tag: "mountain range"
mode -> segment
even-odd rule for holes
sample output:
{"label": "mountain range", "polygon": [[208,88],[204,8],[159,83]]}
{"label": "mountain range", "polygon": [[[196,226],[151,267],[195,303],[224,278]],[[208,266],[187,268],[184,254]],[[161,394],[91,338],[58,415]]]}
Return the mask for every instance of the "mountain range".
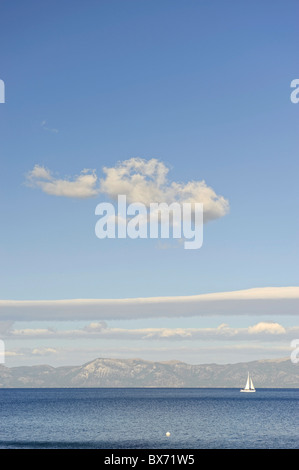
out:
{"label": "mountain range", "polygon": [[294,364],[287,358],[262,360],[232,364],[209,364],[191,365],[179,361],[157,362],[146,361],[141,359],[126,359],[99,358],[79,366],[66,366],[54,367],[46,365],[12,367],[0,366],[0,388],[13,388],[92,387],[222,387],[242,388],[245,384],[249,370],[256,388],[299,388],[299,364]]}

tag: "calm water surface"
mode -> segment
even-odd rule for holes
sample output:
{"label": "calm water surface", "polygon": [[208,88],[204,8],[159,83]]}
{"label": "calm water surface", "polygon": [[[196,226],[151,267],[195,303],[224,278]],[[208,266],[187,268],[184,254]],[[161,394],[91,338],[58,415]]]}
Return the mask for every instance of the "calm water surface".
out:
{"label": "calm water surface", "polygon": [[[174,448],[189,449],[212,448],[299,448],[299,389],[261,389],[252,394],[241,393],[235,389],[0,389],[0,448],[90,448],[121,449],[148,448],[153,449]],[[165,435],[166,431],[171,433],[170,438]]]}

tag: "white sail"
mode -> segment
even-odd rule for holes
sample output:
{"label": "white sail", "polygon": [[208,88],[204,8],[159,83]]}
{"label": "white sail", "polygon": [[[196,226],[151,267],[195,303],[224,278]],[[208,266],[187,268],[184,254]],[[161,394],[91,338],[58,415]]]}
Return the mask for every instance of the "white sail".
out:
{"label": "white sail", "polygon": [[254,392],[256,391],[254,387],[253,382],[249,374],[249,372],[248,371],[248,376],[246,384],[244,388],[244,389],[239,390],[242,392]]}
{"label": "white sail", "polygon": [[250,388],[250,381],[249,372],[248,375],[247,381],[245,386],[245,390],[249,390]]}

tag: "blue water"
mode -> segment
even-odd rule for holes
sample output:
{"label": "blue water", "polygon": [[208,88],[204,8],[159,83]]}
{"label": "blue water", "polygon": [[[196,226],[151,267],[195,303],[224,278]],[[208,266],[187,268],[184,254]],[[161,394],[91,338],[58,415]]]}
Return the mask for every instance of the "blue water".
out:
{"label": "blue water", "polygon": [[[0,448],[54,448],[153,449],[173,448],[190,449],[213,448],[299,448],[299,389],[261,389],[252,394],[244,394],[235,389],[0,389]],[[166,432],[171,432],[170,437],[166,437]]]}

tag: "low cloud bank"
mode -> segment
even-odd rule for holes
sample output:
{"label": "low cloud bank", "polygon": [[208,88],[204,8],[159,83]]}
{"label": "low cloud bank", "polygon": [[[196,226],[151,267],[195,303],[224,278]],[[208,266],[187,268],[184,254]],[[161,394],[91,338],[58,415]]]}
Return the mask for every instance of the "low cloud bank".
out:
{"label": "low cloud bank", "polygon": [[57,321],[74,320],[101,320],[145,318],[211,316],[248,315],[299,315],[299,287],[270,287],[244,290],[187,296],[115,299],[79,299],[57,300],[0,300],[0,321],[32,321],[53,320]]}

